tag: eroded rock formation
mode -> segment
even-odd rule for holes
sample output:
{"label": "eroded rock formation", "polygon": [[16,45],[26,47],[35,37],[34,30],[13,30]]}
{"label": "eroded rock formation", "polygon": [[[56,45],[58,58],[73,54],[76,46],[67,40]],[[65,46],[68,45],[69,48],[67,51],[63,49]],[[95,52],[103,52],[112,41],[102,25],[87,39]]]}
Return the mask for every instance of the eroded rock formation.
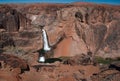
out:
{"label": "eroded rock formation", "polygon": [[[74,3],[70,4],[3,4],[5,5],[0,4],[0,81],[112,81],[119,81],[120,71],[120,65],[119,61],[117,62],[105,65],[96,63],[97,64],[93,65],[94,55],[100,56],[104,58],[108,58],[108,57],[112,58],[117,57],[119,60],[120,52],[120,6],[104,5],[100,5],[84,3]],[[50,44],[51,49],[52,50],[46,53],[55,57],[62,57],[60,58],[54,58],[46,59],[47,63],[52,63],[50,64],[42,65],[37,62],[39,55],[40,51],[43,47],[42,32],[39,26],[45,26],[44,28],[48,35],[48,40]]]}
{"label": "eroded rock formation", "polygon": [[[79,54],[83,54],[81,53],[87,54],[87,52],[92,52],[95,56],[95,54],[107,57],[113,57],[120,56],[119,53],[120,49],[120,41],[119,37],[120,33],[119,34],[120,26],[119,28],[120,19],[120,15],[119,10],[120,12],[119,6],[101,5],[88,4],[82,3],[83,4],[77,3],[73,3],[75,4],[57,4],[59,5],[51,4],[30,4],[32,5],[27,4],[23,6],[23,5],[8,5],[12,8],[6,7],[1,7],[1,11],[4,13],[1,13],[1,28],[11,28],[6,30],[11,31],[18,31],[20,27],[26,28],[26,25],[29,24],[29,28],[25,29],[23,29],[23,31],[17,33],[16,36],[12,35],[12,39],[14,42],[15,46],[22,47],[23,47],[29,50],[34,49],[32,50],[40,49],[42,48],[41,33],[40,29],[37,27],[45,25],[45,29],[48,34],[50,46],[53,47],[54,55],[54,57],[67,56],[73,56]],[[8,21],[4,20],[4,17],[8,19]],[[28,24],[27,19],[30,20]],[[7,26],[11,26],[14,28],[9,27]],[[11,24],[9,21],[12,21]],[[5,25],[2,23],[5,22]],[[7,25],[7,23],[9,24],[11,25]],[[114,56],[111,54],[115,54]],[[24,16],[21,15],[25,14],[24,15]]]}
{"label": "eroded rock formation", "polygon": [[0,10],[0,30],[2,28],[6,30],[8,32],[13,32],[20,31],[18,30],[22,27],[26,28],[27,26],[27,18],[23,15],[14,9],[13,9],[10,7],[6,5],[2,5],[1,3]]}

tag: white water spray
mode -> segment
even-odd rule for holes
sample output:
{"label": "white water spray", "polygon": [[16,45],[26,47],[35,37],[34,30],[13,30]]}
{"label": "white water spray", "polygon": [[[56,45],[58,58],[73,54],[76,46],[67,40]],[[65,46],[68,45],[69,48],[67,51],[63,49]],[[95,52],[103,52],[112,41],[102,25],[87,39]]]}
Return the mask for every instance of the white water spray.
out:
{"label": "white water spray", "polygon": [[40,56],[38,61],[41,62],[45,62],[45,57],[44,56]]}
{"label": "white water spray", "polygon": [[[47,34],[45,30],[43,29],[42,30],[43,43],[43,50],[46,51],[50,51],[51,49],[48,42]],[[39,58],[39,62],[45,62],[45,57],[44,56],[40,56]]]}

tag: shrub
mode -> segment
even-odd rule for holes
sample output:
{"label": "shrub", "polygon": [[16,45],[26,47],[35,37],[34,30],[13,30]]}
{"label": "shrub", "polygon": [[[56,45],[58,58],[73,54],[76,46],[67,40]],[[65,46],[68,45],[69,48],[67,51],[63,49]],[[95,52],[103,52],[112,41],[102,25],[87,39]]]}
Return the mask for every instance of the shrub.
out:
{"label": "shrub", "polygon": [[115,61],[120,61],[120,58],[113,59],[111,58],[105,58],[99,57],[95,57],[95,61],[98,63],[107,64],[109,64]]}

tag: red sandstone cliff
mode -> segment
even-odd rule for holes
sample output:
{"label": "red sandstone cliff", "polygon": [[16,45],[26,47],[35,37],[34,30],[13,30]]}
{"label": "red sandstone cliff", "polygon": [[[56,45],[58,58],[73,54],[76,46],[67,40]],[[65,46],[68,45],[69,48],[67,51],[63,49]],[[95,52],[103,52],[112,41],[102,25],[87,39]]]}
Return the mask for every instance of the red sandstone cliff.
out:
{"label": "red sandstone cliff", "polygon": [[[90,63],[87,63],[87,65],[80,65],[85,62],[89,62],[90,58],[85,54],[89,53],[95,55],[101,56],[105,58],[110,57],[110,58],[119,57],[120,55],[120,6],[104,5],[100,5],[85,3],[74,3],[70,4],[3,4],[5,5],[0,4],[0,81],[57,81],[111,81],[111,80],[115,81],[119,81],[120,72],[119,67],[120,69],[119,63],[105,66],[94,66]],[[69,56],[75,56],[64,62],[58,62],[54,63],[49,66],[40,65],[37,63],[38,57],[38,53],[35,52],[42,48],[42,44],[43,44],[40,30],[39,25],[45,25],[44,29],[47,31],[50,46],[52,47],[52,52],[51,52],[54,57]],[[7,54],[1,54],[5,52]]]}
{"label": "red sandstone cliff", "polygon": [[[31,33],[37,31],[39,32],[39,35],[36,37],[40,37],[40,33],[39,29],[35,28],[39,25],[45,25],[45,29],[46,29],[48,34],[49,40],[50,45],[52,46],[55,44],[56,44],[56,48],[54,49],[54,53],[55,57],[62,56],[73,56],[77,54],[86,53],[89,51],[90,51],[94,54],[104,55],[111,54],[110,58],[114,53],[114,56],[120,56],[119,54],[120,42],[119,36],[120,34],[120,29],[119,25],[120,21],[120,15],[119,10],[120,12],[120,7],[118,6],[102,5],[98,5],[83,3],[74,3],[72,4],[30,4],[32,5],[27,4],[22,6],[20,5],[9,5],[13,8],[17,10],[21,13],[25,14],[26,17],[31,20],[31,24],[33,24],[28,29],[32,31]],[[41,38],[38,40],[34,40],[32,41],[34,42],[36,49],[42,48],[39,46],[43,43],[40,43],[41,39]],[[61,40],[58,44],[57,41],[61,38],[63,38],[63,40]],[[36,42],[39,42],[37,45]]]}

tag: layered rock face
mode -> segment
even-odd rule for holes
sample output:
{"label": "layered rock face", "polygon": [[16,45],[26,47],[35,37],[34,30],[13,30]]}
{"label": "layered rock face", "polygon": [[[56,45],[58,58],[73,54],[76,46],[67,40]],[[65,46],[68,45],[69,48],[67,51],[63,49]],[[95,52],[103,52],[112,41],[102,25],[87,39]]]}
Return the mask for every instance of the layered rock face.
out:
{"label": "layered rock face", "polygon": [[[109,60],[111,60],[108,57],[112,58],[120,56],[120,6],[100,5],[91,4],[85,3],[75,3],[71,4],[16,4],[0,5],[0,81],[57,81],[118,81],[120,74],[120,62],[116,60],[116,63],[104,64],[104,60],[102,64],[98,64],[92,56],[96,55],[101,56]],[[43,26],[48,36],[48,40],[51,51],[47,52],[55,57],[60,57],[62,58],[52,58],[46,59],[48,63],[42,64],[37,62],[39,55],[39,53],[45,50],[40,51],[43,47],[42,34],[40,27]],[[63,56],[74,56],[72,57],[62,57]]]}
{"label": "layered rock face", "polygon": [[1,5],[0,8],[0,13],[1,11],[0,16],[0,30],[2,28],[9,32],[14,32],[19,31],[20,27],[25,27],[26,29],[27,22],[27,18],[20,13],[18,12],[14,9],[13,9],[6,5]]}
{"label": "layered rock face", "polygon": [[[119,40],[120,42],[119,36],[120,32],[119,34],[120,26],[119,28],[120,16],[119,10],[120,12],[119,6],[113,6],[88,5],[77,5],[73,4],[71,5],[62,7],[58,5],[59,6],[55,6],[60,8],[57,9],[52,6],[52,5],[47,8],[45,8],[38,13],[40,14],[33,13],[35,14],[27,14],[32,16],[32,19],[31,17],[29,18],[33,21],[31,23],[34,25],[45,25],[45,28],[48,34],[49,40],[50,45],[53,46],[55,45],[56,47],[54,50],[54,55],[55,57],[64,56],[75,56],[73,55],[84,53],[91,52],[94,54],[99,53],[97,54],[103,55],[107,53],[107,54],[111,54],[113,53],[119,55],[119,45],[120,47]],[[36,10],[42,8],[39,6],[40,7],[34,5],[34,6]],[[47,9],[48,11],[45,10]]]}
{"label": "layered rock face", "polygon": [[[101,56],[105,55],[106,57],[110,55],[113,56],[112,54],[119,56],[120,46],[120,29],[119,25],[120,21],[120,11],[119,6],[112,6],[106,5],[108,6],[103,5],[83,4],[77,4],[73,3],[75,4],[60,4],[56,5],[52,4],[35,4],[27,5],[22,7],[22,5],[8,5],[13,7],[11,8],[17,9],[10,13],[6,13],[8,20],[10,19],[12,25],[8,25],[6,24],[10,21],[5,21],[6,23],[5,25],[14,27],[15,28],[7,27],[5,28],[10,28],[14,31],[18,30],[21,25],[19,24],[22,23],[26,23],[26,19],[25,21],[18,19],[23,17],[17,17],[19,16],[17,11],[21,13],[26,15],[23,16],[32,21],[29,23],[30,27],[25,31],[21,31],[15,38],[13,35],[13,42],[14,40],[16,46],[21,46],[22,42],[24,47],[30,47],[35,50],[37,49],[41,49],[42,48],[41,33],[40,28],[39,30],[38,26],[45,26],[44,28],[47,32],[48,37],[50,46],[53,47],[54,55],[54,57],[67,56],[73,56],[77,54],[81,54],[82,53],[87,54],[87,52],[91,52],[94,54],[101,55]],[[24,24],[23,28],[27,27]],[[30,36],[35,35],[34,38]],[[1,28],[2,26],[4,24],[1,24]],[[18,37],[20,38],[18,42]],[[8,17],[12,17],[13,18],[8,18]],[[17,19],[18,20],[20,21],[18,23]],[[23,42],[19,41],[23,40]]]}

